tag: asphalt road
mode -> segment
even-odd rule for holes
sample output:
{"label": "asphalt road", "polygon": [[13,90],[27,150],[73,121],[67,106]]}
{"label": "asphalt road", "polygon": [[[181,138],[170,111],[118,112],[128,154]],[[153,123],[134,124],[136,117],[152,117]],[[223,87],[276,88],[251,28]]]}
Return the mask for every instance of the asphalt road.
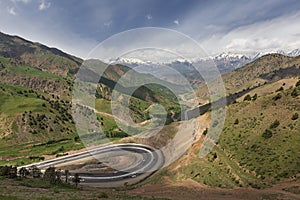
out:
{"label": "asphalt road", "polygon": [[[91,149],[87,151],[70,155],[49,160],[24,166],[21,166],[28,168],[34,165],[41,169],[45,169],[51,166],[55,166],[65,164],[67,165],[69,162],[76,163],[77,160],[81,160],[87,158],[108,157],[112,158],[114,156],[117,160],[122,154],[122,158],[127,155],[134,158],[134,162],[130,163],[129,167],[125,162],[123,167],[119,165],[115,172],[106,173],[108,172],[92,173],[79,173],[80,178],[82,179],[82,183],[87,184],[92,184],[96,186],[105,187],[114,187],[123,186],[127,181],[127,184],[132,184],[140,181],[146,178],[159,169],[163,166],[164,162],[164,157],[160,150],[156,150],[149,146],[137,144],[129,143],[127,144],[119,144],[96,148]],[[71,174],[72,177],[72,171]]]}

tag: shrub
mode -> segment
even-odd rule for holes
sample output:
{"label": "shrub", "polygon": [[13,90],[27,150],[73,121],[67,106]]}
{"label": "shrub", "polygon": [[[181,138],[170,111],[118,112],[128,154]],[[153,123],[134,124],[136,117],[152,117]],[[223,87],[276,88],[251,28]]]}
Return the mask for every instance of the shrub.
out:
{"label": "shrub", "polygon": [[251,101],[251,96],[249,94],[244,97],[244,101]]}
{"label": "shrub", "polygon": [[297,120],[299,117],[299,115],[300,114],[297,113],[293,114],[293,115],[291,119],[293,120]]}
{"label": "shrub", "polygon": [[291,94],[292,97],[297,97],[299,94],[298,90],[295,88],[294,89]]}
{"label": "shrub", "polygon": [[254,101],[257,99],[258,95],[255,93],[252,98],[253,102]]}
{"label": "shrub", "polygon": [[266,129],[262,135],[262,136],[264,139],[268,139],[271,138],[273,134],[271,133],[273,132],[268,129]]}
{"label": "shrub", "polygon": [[283,91],[285,89],[281,86],[280,88],[276,90],[276,92]]}
{"label": "shrub", "polygon": [[235,125],[239,124],[239,120],[237,118],[234,123]]}
{"label": "shrub", "polygon": [[270,129],[274,129],[278,127],[280,124],[281,123],[277,120],[276,120],[270,125]]}
{"label": "shrub", "polygon": [[273,100],[276,100],[274,101],[281,99],[282,98],[282,94],[280,93],[278,93],[274,98],[273,96]]}
{"label": "shrub", "polygon": [[300,86],[300,79],[296,84],[295,86],[297,87]]}

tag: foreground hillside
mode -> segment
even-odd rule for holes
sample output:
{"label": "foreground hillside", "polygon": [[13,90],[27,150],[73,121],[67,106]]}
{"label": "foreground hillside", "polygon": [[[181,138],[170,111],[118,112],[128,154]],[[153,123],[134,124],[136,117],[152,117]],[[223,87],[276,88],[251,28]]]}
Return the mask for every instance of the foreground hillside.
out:
{"label": "foreground hillside", "polygon": [[[157,184],[171,191],[176,188],[174,185],[181,185],[183,192],[186,184],[189,183],[193,189],[207,186],[225,188],[254,188],[259,189],[268,188],[273,191],[273,197],[267,197],[273,199],[283,198],[282,193],[289,188],[293,188],[293,191],[288,199],[297,199],[296,197],[300,192],[300,161],[299,156],[300,148],[299,144],[300,140],[299,134],[300,130],[300,79],[296,77],[282,79],[257,87],[238,99],[232,104],[227,106],[227,114],[223,130],[218,142],[211,153],[206,157],[202,159],[197,156],[206,132],[199,132],[197,141],[194,142],[193,146],[187,154],[179,160],[163,170],[149,180],[149,186],[142,186],[145,191],[153,189]],[[201,123],[206,123],[210,121],[208,115],[205,115],[199,119]],[[244,198],[249,199],[252,195],[246,196],[242,195],[238,198]],[[166,197],[161,193],[157,192],[158,196]],[[278,190],[277,184],[281,185]],[[263,197],[252,197],[259,199]],[[293,76],[291,72],[288,76]],[[244,195],[248,192],[244,190]]]}

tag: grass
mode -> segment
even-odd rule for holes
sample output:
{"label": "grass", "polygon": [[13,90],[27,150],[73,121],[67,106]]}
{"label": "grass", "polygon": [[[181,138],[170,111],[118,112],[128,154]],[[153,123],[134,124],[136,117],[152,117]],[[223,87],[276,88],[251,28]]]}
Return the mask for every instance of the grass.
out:
{"label": "grass", "polygon": [[[228,106],[227,111],[227,115],[222,133],[217,144],[209,155],[201,160],[197,155],[199,149],[193,149],[194,151],[189,157],[179,161],[175,171],[172,165],[153,176],[149,181],[153,183],[157,183],[163,181],[165,176],[175,182],[188,179],[192,179],[200,183],[211,186],[231,188],[238,187],[243,187],[264,188],[288,179],[294,176],[300,172],[299,154],[300,150],[299,141],[300,119],[293,120],[293,115],[300,112],[300,98],[290,96],[293,88],[275,91],[278,88],[267,85],[259,88],[260,92],[256,100],[244,101],[242,96],[236,103]],[[268,128],[272,133],[271,138],[264,138],[263,133]],[[278,99],[274,98],[280,92],[283,98]],[[264,87],[268,94],[261,97]],[[272,87],[274,91],[269,91]],[[255,89],[252,93],[257,93]]]}
{"label": "grass", "polygon": [[12,66],[7,69],[17,74],[20,74],[30,76],[45,78],[58,79],[62,79],[62,77],[57,75],[46,72],[35,68],[30,66],[26,66],[27,65],[23,66]]}
{"label": "grass", "polygon": [[[75,141],[76,134],[74,126],[68,117],[69,104],[65,101],[55,100],[49,95],[26,87],[0,84],[0,115],[1,119],[0,126],[0,134],[6,133],[6,129],[10,129],[12,134],[1,135],[0,144],[0,156],[3,158],[0,162],[1,165],[10,164],[15,165],[19,165],[35,162],[37,160],[27,158],[33,156],[53,155],[66,151],[83,148],[83,146],[80,141]],[[60,141],[45,145],[37,145],[51,141]]]}
{"label": "grass", "polygon": [[[258,99],[254,102],[243,102],[231,105],[228,110],[228,114],[223,132],[220,138],[220,145],[226,149],[227,156],[233,158],[243,167],[255,173],[262,183],[271,184],[292,176],[300,172],[298,155],[297,154],[300,150],[299,144],[300,140],[299,136],[300,124],[297,120],[291,120],[293,114],[297,111],[299,112],[300,103],[299,99],[292,98],[290,95],[291,90],[281,91],[283,97],[278,100],[274,99],[278,92]],[[269,130],[273,134],[264,139],[263,134],[264,130]],[[240,120],[238,124],[233,124],[236,119]],[[273,122],[277,122],[275,127]]]}
{"label": "grass", "polygon": [[90,199],[88,200],[97,199],[120,200],[124,199],[133,200],[168,200],[164,198],[151,198],[145,197],[138,195],[139,196],[130,195],[126,194],[126,191],[118,191],[94,188],[93,189],[87,188],[82,188],[79,183],[79,188],[75,188],[75,186],[66,184],[54,185],[50,184],[42,179],[23,178],[21,179],[4,179],[0,177],[0,193],[1,191],[0,199],[9,200],[51,200],[60,199],[69,200],[73,200]]}
{"label": "grass", "polygon": [[99,98],[95,99],[95,109],[98,111],[110,114],[112,114],[111,107],[111,102],[105,99],[102,99]]}

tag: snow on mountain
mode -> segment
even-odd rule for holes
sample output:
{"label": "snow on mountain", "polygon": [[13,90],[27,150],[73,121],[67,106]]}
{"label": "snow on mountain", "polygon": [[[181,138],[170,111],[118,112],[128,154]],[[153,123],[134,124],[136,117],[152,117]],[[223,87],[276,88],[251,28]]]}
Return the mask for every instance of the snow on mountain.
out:
{"label": "snow on mountain", "polygon": [[294,56],[299,56],[300,54],[300,49],[299,48],[292,51],[287,54],[289,56],[296,57]]}
{"label": "snow on mountain", "polygon": [[181,64],[187,66],[189,66],[196,63],[200,63],[206,61],[212,61],[218,66],[216,67],[223,69],[228,68],[228,69],[224,71],[232,70],[231,68],[235,69],[244,65],[265,55],[273,53],[277,53],[288,56],[299,56],[300,54],[300,49],[296,49],[288,53],[282,50],[272,51],[258,52],[247,55],[235,53],[228,52],[224,52],[218,55],[214,56],[209,56],[205,58],[195,59],[188,60],[183,58],[179,58],[174,60],[170,60],[163,62],[156,62],[146,61],[136,58],[131,58],[123,57],[119,58],[112,63],[115,63],[122,64],[126,65],[130,67],[135,67],[141,65],[157,65],[155,66],[162,65],[175,65],[177,66]]}
{"label": "snow on mountain", "polygon": [[206,58],[197,58],[189,60],[183,58],[179,58],[171,60],[167,60],[163,62],[155,61],[153,62],[141,59],[142,58],[123,57],[119,58],[111,63],[117,64],[121,64],[125,65],[129,67],[135,68],[141,73],[149,73],[155,75],[158,77],[163,77],[163,79],[168,81],[172,83],[181,84],[178,81],[178,77],[168,70],[163,66],[167,66],[178,72],[191,82],[192,85],[196,87],[202,84],[203,80],[202,76],[199,73],[194,67],[203,63],[210,63],[218,68],[221,74],[227,73],[243,66],[248,63],[261,57],[267,54],[273,53],[277,53],[289,56],[296,56],[300,55],[300,49],[296,49],[288,53],[284,51],[280,50],[274,51],[254,52],[248,55],[229,52],[224,52],[218,55],[205,57]]}

